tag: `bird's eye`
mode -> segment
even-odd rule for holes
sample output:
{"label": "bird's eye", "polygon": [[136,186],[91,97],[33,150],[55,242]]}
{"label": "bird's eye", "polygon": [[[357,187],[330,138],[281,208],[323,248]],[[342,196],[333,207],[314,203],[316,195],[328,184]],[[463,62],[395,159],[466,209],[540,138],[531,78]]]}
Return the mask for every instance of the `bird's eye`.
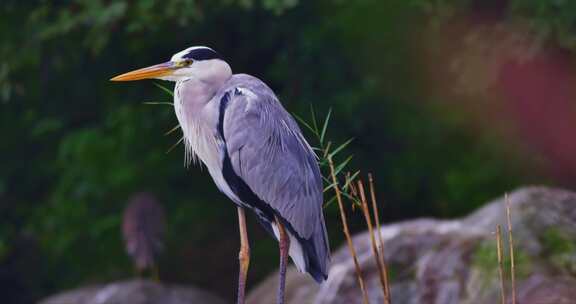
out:
{"label": "bird's eye", "polygon": [[192,59],[186,59],[182,60],[176,63],[177,66],[180,67],[185,67],[190,65],[194,62],[193,61]]}

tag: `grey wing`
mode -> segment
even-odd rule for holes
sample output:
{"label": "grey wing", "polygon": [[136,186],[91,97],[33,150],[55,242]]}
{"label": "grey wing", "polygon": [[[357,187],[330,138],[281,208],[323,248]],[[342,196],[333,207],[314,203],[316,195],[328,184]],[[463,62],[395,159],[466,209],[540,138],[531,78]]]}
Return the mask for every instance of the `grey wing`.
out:
{"label": "grey wing", "polygon": [[297,124],[282,106],[270,90],[252,90],[237,88],[228,92],[229,98],[223,121],[223,132],[227,151],[234,171],[262,201],[266,203],[285,220],[289,223],[300,238],[308,239],[320,229],[324,230],[322,211],[322,181],[315,154],[303,137]]}
{"label": "grey wing", "polygon": [[322,209],[322,180],[315,154],[303,137],[299,128],[294,120],[284,109],[270,89],[264,85],[255,84],[249,89],[237,87],[227,91],[221,100],[220,107],[219,132],[224,142],[223,175],[232,189],[242,200],[242,204],[256,211],[262,224],[270,231],[275,216],[279,216],[287,227],[290,234],[295,236],[299,244],[293,255],[291,246],[291,255],[300,270],[307,271],[318,283],[326,279],[329,260],[329,247]]}

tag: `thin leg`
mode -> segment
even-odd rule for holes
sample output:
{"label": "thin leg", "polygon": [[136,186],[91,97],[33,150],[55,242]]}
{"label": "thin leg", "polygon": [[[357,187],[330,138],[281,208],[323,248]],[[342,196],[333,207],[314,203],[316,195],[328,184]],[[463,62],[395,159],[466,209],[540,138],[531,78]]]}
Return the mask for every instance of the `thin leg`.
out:
{"label": "thin leg", "polygon": [[290,244],[290,240],[284,226],[276,216],[276,223],[278,227],[279,231],[279,238],[280,256],[279,283],[279,287],[277,297],[277,304],[284,304],[285,296],[286,269],[287,269],[288,256]]}
{"label": "thin leg", "polygon": [[141,279],[143,276],[143,272],[141,268],[140,270],[140,268],[136,266],[134,269],[135,276],[139,279]]}
{"label": "thin leg", "polygon": [[154,265],[151,266],[152,276],[154,281],[159,283],[160,282],[159,277],[159,271],[158,266],[154,264]]}
{"label": "thin leg", "polygon": [[245,304],[245,291],[247,274],[249,266],[250,258],[250,250],[246,225],[244,209],[242,207],[238,207],[238,215],[240,236],[241,246],[240,245],[239,260],[240,268],[238,281],[238,285],[237,304]]}

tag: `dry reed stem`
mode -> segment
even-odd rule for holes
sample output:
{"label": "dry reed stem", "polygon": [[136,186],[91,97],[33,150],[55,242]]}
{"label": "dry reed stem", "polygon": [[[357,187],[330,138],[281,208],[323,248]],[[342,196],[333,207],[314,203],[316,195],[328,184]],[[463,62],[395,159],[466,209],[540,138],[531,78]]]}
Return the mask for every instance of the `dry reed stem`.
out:
{"label": "dry reed stem", "polygon": [[384,270],[381,261],[380,255],[377,246],[370,214],[364,188],[363,182],[358,179],[357,183],[361,201],[362,210],[368,227],[370,238],[372,250],[375,257],[382,289],[386,303],[389,303],[386,288],[386,280],[384,274]]}
{"label": "dry reed stem", "polygon": [[[355,185],[353,181],[350,181],[349,187],[350,191],[349,192],[350,196],[354,198],[359,201],[359,197],[358,192]],[[353,200],[352,205],[352,211],[355,211],[356,207],[356,204]]]}
{"label": "dry reed stem", "polygon": [[514,250],[513,235],[512,231],[511,216],[509,200],[508,193],[505,196],[505,203],[507,216],[508,238],[509,250],[511,269],[511,274],[510,272],[511,278],[512,300],[512,304],[516,304],[516,296],[515,271]]}
{"label": "dry reed stem", "polygon": [[501,304],[506,304],[505,286],[504,281],[503,257],[502,248],[501,226],[497,224],[496,229],[497,250],[498,264],[498,270],[500,283],[501,293]]}
{"label": "dry reed stem", "polygon": [[338,184],[335,173],[334,165],[331,156],[328,157],[328,162],[330,170],[330,174],[334,185],[334,189],[339,207],[340,215],[343,227],[344,232],[347,242],[348,247],[352,256],[355,268],[357,279],[362,293],[363,299],[364,304],[369,304],[367,292],[365,287],[361,269],[359,265],[356,253],[349,230],[345,212],[343,202]]}
{"label": "dry reed stem", "polygon": [[373,212],[374,216],[374,220],[376,223],[378,234],[377,233],[378,239],[378,244],[380,255],[380,262],[382,265],[384,273],[385,287],[385,304],[391,304],[391,295],[389,285],[388,269],[385,256],[384,247],[384,243],[382,237],[381,230],[380,221],[375,192],[373,177],[371,173],[368,174],[369,179],[369,183],[372,205]]}

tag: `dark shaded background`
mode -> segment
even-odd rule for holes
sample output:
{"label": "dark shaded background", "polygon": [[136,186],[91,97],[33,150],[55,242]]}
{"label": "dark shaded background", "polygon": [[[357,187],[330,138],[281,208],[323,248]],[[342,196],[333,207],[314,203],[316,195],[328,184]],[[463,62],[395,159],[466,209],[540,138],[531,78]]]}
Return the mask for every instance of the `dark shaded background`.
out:
{"label": "dark shaded background", "polygon": [[[196,285],[233,299],[238,245],[235,208],[219,193],[205,170],[183,167],[183,146],[165,153],[180,136],[162,134],[178,124],[170,106],[142,104],[147,101],[170,101],[170,97],[149,82],[118,84],[107,81],[112,75],[167,60],[173,53],[193,45],[209,45],[225,56],[235,71],[250,73],[265,80],[276,91],[289,111],[307,118],[310,104],[323,116],[331,107],[334,113],[327,137],[338,142],[355,138],[345,154],[355,154],[351,167],[375,174],[380,201],[385,202],[381,214],[386,222],[422,216],[454,217],[465,214],[495,196],[522,184],[535,183],[576,187],[576,172],[574,65],[576,1],[377,0],[372,1],[224,0],[115,1],[93,0],[59,1],[3,1],[0,5],[0,157],[0,297],[3,303],[27,303],[54,292],[84,284],[127,278],[135,274],[124,251],[119,229],[122,212],[130,195],[141,190],[154,193],[165,206],[167,217],[166,249],[159,262],[162,281]],[[253,259],[249,280],[252,285],[276,267],[276,243],[250,218]],[[325,208],[333,249],[341,244],[340,226],[335,205]],[[352,214],[353,230],[363,229],[361,214]]]}

